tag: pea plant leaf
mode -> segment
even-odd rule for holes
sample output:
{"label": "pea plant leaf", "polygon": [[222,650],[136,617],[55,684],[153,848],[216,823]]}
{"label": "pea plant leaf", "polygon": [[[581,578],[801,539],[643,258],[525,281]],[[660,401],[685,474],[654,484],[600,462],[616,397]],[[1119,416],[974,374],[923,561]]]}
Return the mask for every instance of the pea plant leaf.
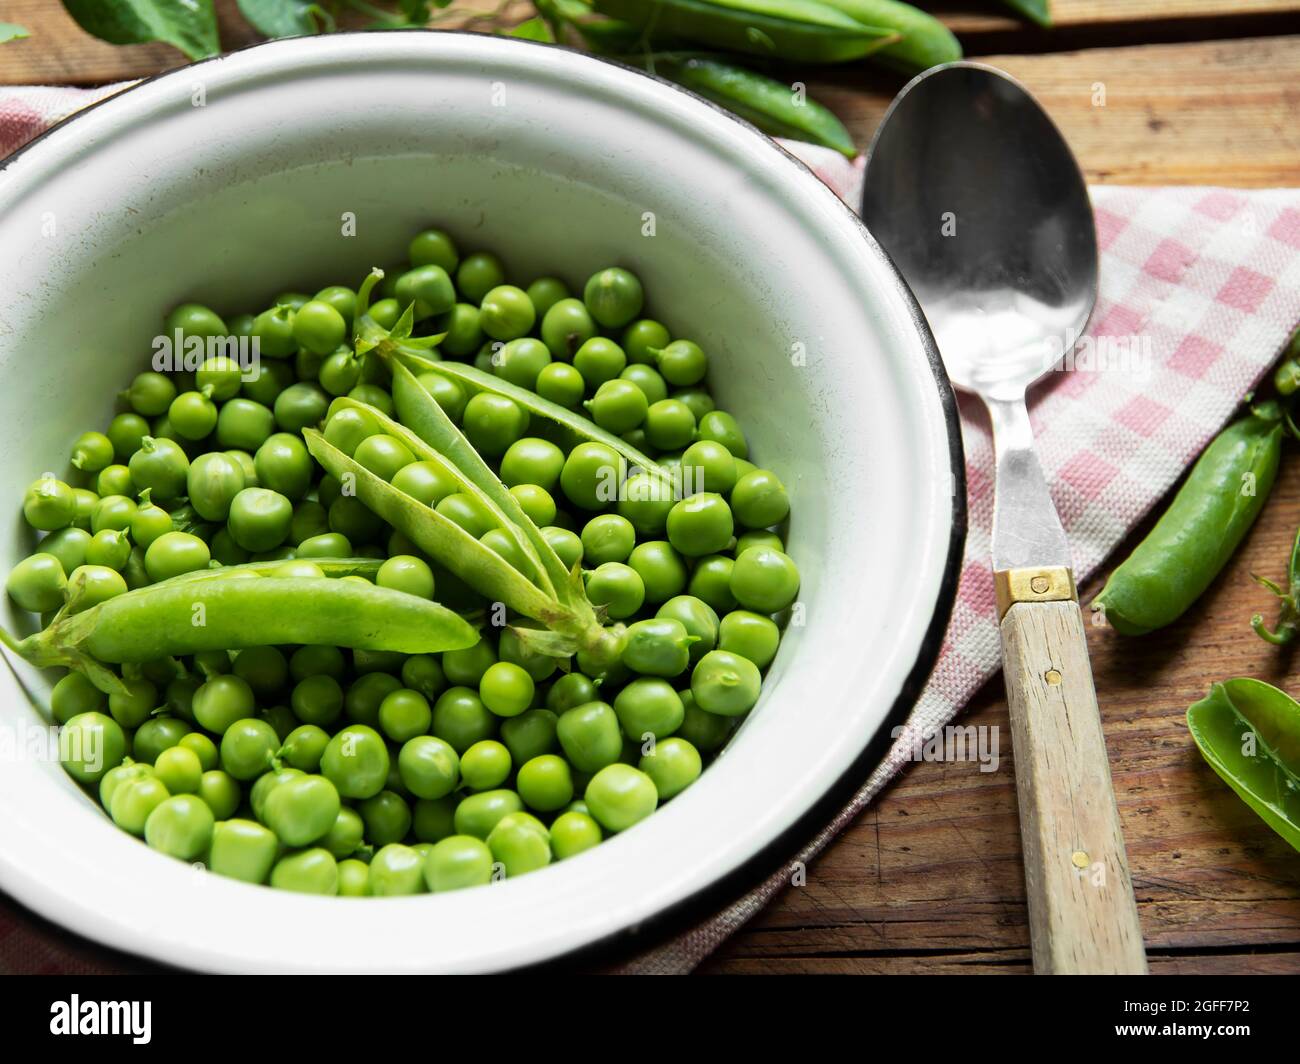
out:
{"label": "pea plant leaf", "polygon": [[555,38],[550,27],[542,17],[538,16],[529,19],[517,25],[508,31],[508,36],[546,43],[555,43]]}
{"label": "pea plant leaf", "polygon": [[238,0],[238,7],[245,19],[262,34],[269,38],[314,34],[322,28],[331,29],[333,20],[329,13],[311,0]]}
{"label": "pea plant leaf", "polygon": [[200,59],[219,54],[220,46],[213,0],[63,0],[63,5],[74,20],[87,32],[112,44],[132,44],[159,41],[175,46],[190,59]]}
{"label": "pea plant leaf", "polygon": [[23,27],[12,23],[0,22],[0,43],[4,43],[10,41],[29,37],[29,32]]}

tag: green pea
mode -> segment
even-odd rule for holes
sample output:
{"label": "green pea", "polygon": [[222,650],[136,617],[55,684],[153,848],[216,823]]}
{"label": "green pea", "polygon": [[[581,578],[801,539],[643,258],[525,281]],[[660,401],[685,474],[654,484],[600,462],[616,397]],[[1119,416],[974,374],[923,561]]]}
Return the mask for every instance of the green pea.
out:
{"label": "green pea", "polygon": [[523,437],[529,425],[529,414],[509,398],[484,391],[476,394],[467,401],[463,417],[463,428],[466,436],[476,449],[486,456],[495,458],[503,455],[512,444]]}
{"label": "green pea", "polygon": [[691,689],[696,704],[703,710],[725,716],[737,716],[748,712],[756,702],[760,693],[761,678],[758,667],[748,659],[727,651],[715,650],[705,655],[692,672]]}
{"label": "green pea", "polygon": [[347,329],[347,323],[343,315],[332,304],[318,300],[308,300],[295,314],[293,325],[293,337],[300,345],[319,355],[329,355],[344,341]]}
{"label": "green pea", "polygon": [[278,754],[286,763],[305,772],[311,773],[319,770],[320,760],[329,741],[329,734],[315,725],[305,724],[294,728],[285,739]]}
{"label": "green pea", "polygon": [[391,480],[401,468],[414,462],[414,457],[410,450],[400,441],[394,437],[383,433],[369,435],[359,443],[353,457],[359,465],[385,480]]}
{"label": "green pea", "polygon": [[579,771],[593,773],[617,761],[622,751],[622,736],[619,719],[613,708],[604,702],[593,701],[567,710],[561,714],[557,723],[557,737],[568,761]]}
{"label": "green pea", "polygon": [[175,745],[162,750],[157,756],[155,764],[155,774],[163,783],[170,794],[198,793],[203,773],[202,765],[197,754],[185,747]]}
{"label": "green pea", "polygon": [[442,798],[431,800],[420,799],[415,802],[413,810],[412,832],[417,839],[426,843],[435,843],[454,834],[454,812],[457,800],[449,795]]}
{"label": "green pea", "polygon": [[536,310],[537,315],[542,316],[553,306],[562,299],[568,298],[570,294],[566,284],[562,280],[552,277],[542,277],[532,282],[526,290],[530,301]]}
{"label": "green pea", "polygon": [[153,770],[151,766],[133,761],[128,758],[104,774],[99,783],[98,792],[101,804],[106,811],[110,809],[112,799],[117,789],[132,781],[153,775]]}
{"label": "green pea", "polygon": [[191,751],[198,759],[202,771],[207,772],[217,768],[219,761],[219,750],[215,743],[207,736],[199,732],[187,731],[178,738],[176,745],[180,747]]}
{"label": "green pea", "polygon": [[317,847],[282,857],[272,868],[270,882],[273,887],[296,892],[332,896],[338,893],[338,865],[334,858],[327,850]]}
{"label": "green pea", "polygon": [[138,728],[148,720],[158,703],[156,686],[145,678],[122,678],[123,690],[109,693],[109,710],[114,720],[124,728]]}
{"label": "green pea", "polygon": [[480,740],[469,747],[460,758],[461,779],[465,786],[476,791],[485,791],[500,787],[508,778],[512,769],[512,760],[508,749],[501,743],[494,740]]}
{"label": "green pea", "polygon": [[532,759],[551,752],[557,745],[556,732],[558,718],[555,712],[549,709],[533,709],[504,721],[500,729],[501,740],[509,751],[512,762],[521,766]]}
{"label": "green pea", "polygon": [[259,776],[271,767],[271,762],[281,744],[275,731],[267,722],[253,718],[236,720],[224,731],[220,745],[220,757],[221,767],[236,780],[249,781]]}
{"label": "green pea", "polygon": [[569,811],[560,815],[552,824],[550,830],[550,843],[555,860],[565,860],[597,845],[603,840],[600,825],[587,812]]}
{"label": "green pea", "polygon": [[416,798],[428,800],[439,799],[449,794],[458,786],[460,778],[460,761],[454,749],[443,739],[429,735],[418,735],[405,742],[398,755],[398,769],[402,783]]}
{"label": "green pea", "polygon": [[152,813],[170,797],[169,791],[163,782],[154,776],[145,776],[126,783],[116,788],[112,796],[110,814],[115,824],[129,833],[138,837],[144,836],[147,822]]}
{"label": "green pea", "polygon": [[325,777],[316,775],[302,775],[285,781],[274,787],[266,797],[263,809],[263,820],[284,844],[291,847],[306,846],[324,837],[333,827],[341,809],[339,794],[333,783]]}
{"label": "green pea", "polygon": [[521,812],[507,815],[498,822],[489,834],[486,841],[494,859],[503,867],[508,877],[519,876],[538,869],[550,863],[551,857],[549,834],[544,825],[530,814]]}
{"label": "green pea", "polygon": [[736,559],[729,581],[729,589],[736,600],[746,608],[762,614],[774,614],[786,609],[794,602],[799,590],[799,574],[794,562],[783,552],[766,547],[754,547],[745,551]]}
{"label": "green pea", "polygon": [[[435,373],[421,374],[417,379],[454,422],[461,422],[468,398],[463,387],[454,381]],[[468,355],[479,348],[482,337],[480,330],[474,343],[463,354]],[[474,325],[477,330],[477,317]]]}
{"label": "green pea", "polygon": [[702,761],[699,751],[687,740],[676,736],[657,742],[652,750],[640,759],[638,767],[653,781],[660,801],[666,801],[678,794],[698,778],[702,770]]}
{"label": "green pea", "polygon": [[436,843],[426,859],[424,872],[426,883],[430,891],[437,893],[491,883],[494,856],[486,843],[479,838],[459,834],[447,837]]}
{"label": "green pea", "polygon": [[379,709],[384,699],[391,693],[401,688],[402,684],[396,677],[381,671],[362,674],[349,688],[345,696],[344,708],[348,719],[372,728],[379,726]]}
{"label": "green pea", "polygon": [[638,364],[653,364],[655,360],[654,352],[665,347],[670,343],[671,337],[665,326],[659,322],[651,319],[641,319],[627,326],[622,336],[622,344],[632,362]]}
{"label": "green pea", "polygon": [[711,440],[723,444],[737,459],[747,459],[748,449],[744,434],[734,417],[722,411],[713,410],[705,414],[698,422],[698,438],[705,440]]}
{"label": "green pea", "polygon": [[253,691],[247,682],[235,675],[216,675],[202,684],[194,694],[192,706],[196,721],[209,732],[222,736],[235,722],[254,716],[256,707]]}
{"label": "green pea", "polygon": [[546,701],[547,708],[556,713],[562,713],[567,710],[587,703],[597,701],[597,688],[590,678],[578,671],[571,671],[555,681],[548,693]]}
{"label": "green pea", "polygon": [[431,701],[435,700],[446,686],[446,680],[442,667],[433,655],[412,655],[403,662],[401,668],[401,677],[402,685],[418,692]]}
{"label": "green pea", "polygon": [[338,874],[338,887],[337,892],[339,896],[354,897],[370,896],[369,875],[369,866],[362,861],[355,859],[347,859],[339,861],[337,870]]}
{"label": "green pea", "polygon": [[[582,376],[586,389],[595,391],[597,395],[604,385],[619,378],[627,364],[626,354],[618,344],[606,337],[594,336],[584,341],[573,355],[573,366]],[[644,418],[644,409],[640,415]]]}
{"label": "green pea", "polygon": [[485,706],[496,715],[503,717],[515,717],[528,709],[532,702],[535,688],[532,677],[518,665],[505,661],[495,663],[485,670],[479,682],[479,694]]}
{"label": "green pea", "polygon": [[745,610],[736,610],[726,615],[722,620],[719,630],[718,648],[737,654],[750,660],[760,669],[766,668],[775,656],[780,640],[780,632],[777,626],[769,617]]}
{"label": "green pea", "polygon": [[210,846],[214,825],[213,813],[206,803],[196,796],[185,794],[166,798],[149,815],[144,827],[144,837],[150,847],[163,853],[187,861],[197,860],[207,852]]}
{"label": "green pea", "polygon": [[734,557],[738,557],[746,550],[752,547],[767,547],[785,553],[785,546],[780,536],[768,530],[749,530],[738,537],[732,551]]}
{"label": "green pea", "polygon": [[644,299],[642,285],[638,278],[628,270],[613,267],[601,270],[589,278],[584,289],[583,301],[594,319],[604,328],[619,328],[628,324],[640,313]]}
{"label": "green pea", "polygon": [[397,278],[394,293],[400,306],[414,305],[414,315],[418,320],[447,312],[455,305],[455,290],[448,272],[440,266],[430,263],[411,269]]}
{"label": "green pea", "polygon": [[295,717],[301,722],[326,727],[334,723],[343,712],[344,694],[340,684],[333,676],[323,673],[305,677],[296,684],[291,694],[290,702]]}
{"label": "green pea", "polygon": [[574,792],[572,776],[569,765],[563,758],[550,754],[544,754],[528,760],[519,769],[516,784],[519,795],[526,805],[541,812],[551,812],[564,808],[572,800]]}
{"label": "green pea", "polygon": [[106,433],[113,445],[115,457],[119,463],[126,463],[140,447],[144,438],[149,432],[149,426],[143,417],[134,413],[124,413],[116,416],[111,421]]}
{"label": "green pea", "polygon": [[363,844],[365,826],[363,818],[356,810],[346,806],[341,806],[333,824],[319,842],[326,849],[337,859],[341,860],[357,852]]}
{"label": "green pea", "polygon": [[570,570],[582,560],[583,551],[582,542],[578,535],[568,529],[552,526],[545,526],[541,531],[547,542],[567,569]]}
{"label": "green pea", "polygon": [[446,740],[458,754],[462,754],[475,742],[491,737],[495,734],[498,720],[485,706],[475,690],[461,686],[454,686],[445,691],[438,699],[433,708],[432,732]]}
{"label": "green pea", "polygon": [[658,804],[658,797],[653,780],[640,770],[624,764],[609,764],[596,773],[588,784],[584,796],[592,817],[606,830],[617,832],[625,830],[651,814]]}
{"label": "green pea", "polygon": [[218,822],[214,825],[208,867],[215,873],[246,882],[258,884],[265,883],[270,874],[279,851],[279,842],[274,833],[262,825],[250,820],[233,819]]}
{"label": "green pea", "polygon": [[731,492],[730,505],[738,521],[747,528],[759,529],[778,524],[789,515],[790,507],[785,488],[775,474],[767,470],[755,469],[737,480]]}
{"label": "green pea", "polygon": [[508,341],[527,336],[536,321],[536,309],[525,291],[510,285],[498,285],[485,294],[480,303],[479,323],[484,333],[495,340]]}
{"label": "green pea", "polygon": [[599,566],[588,575],[586,585],[588,597],[594,605],[605,605],[609,617],[616,620],[630,617],[640,609],[645,599],[645,587],[638,573],[626,564],[610,562]]}
{"label": "green pea", "polygon": [[390,761],[386,744],[378,733],[366,725],[357,724],[346,727],[335,734],[321,758],[321,773],[333,783],[343,797],[361,799],[372,797],[382,790],[389,773]]}
{"label": "green pea", "polygon": [[314,465],[302,439],[293,433],[287,431],[273,434],[258,448],[254,456],[254,465],[259,486],[280,494],[293,501],[302,499],[310,486]]}
{"label": "green pea", "polygon": [[427,599],[433,599],[435,591],[435,578],[430,566],[420,558],[410,555],[394,555],[384,562],[376,575],[375,582],[378,586],[400,591]]}
{"label": "green pea", "polygon": [[[40,541],[40,554],[52,556],[60,562],[60,572],[64,574],[72,572],[86,562],[86,556],[92,537],[90,533],[82,529],[71,527],[57,530]],[[53,576],[53,567],[44,562],[49,571],[49,575]],[[60,586],[58,601],[62,601],[62,586]],[[105,531],[116,531],[107,528]]]}
{"label": "green pea", "polygon": [[648,734],[660,739],[672,734],[682,723],[684,708],[676,691],[665,680],[643,676],[631,682],[615,696],[614,708],[625,735],[634,742],[641,743]]}
{"label": "green pea", "polygon": [[644,471],[634,474],[626,480],[618,497],[617,512],[630,521],[641,536],[662,538],[669,515],[676,503],[671,487],[663,478],[654,477]]}
{"label": "green pea", "polygon": [[626,367],[619,375],[620,379],[633,384],[641,390],[647,402],[647,407],[668,398],[668,389],[663,377],[650,365],[632,364]]}
{"label": "green pea", "polygon": [[352,407],[342,407],[330,415],[325,425],[324,434],[327,441],[351,457],[364,440],[380,431],[378,423],[368,412]]}
{"label": "green pea", "polygon": [[71,525],[76,514],[76,500],[72,487],[52,476],[46,476],[38,479],[27,488],[23,503],[23,514],[29,525],[39,530],[52,531]]}
{"label": "green pea", "polygon": [[575,409],[585,396],[586,385],[582,374],[571,365],[563,362],[554,362],[544,367],[539,373],[535,385],[535,390],[541,397],[568,409]]}
{"label": "green pea", "polygon": [[56,555],[45,553],[36,553],[22,560],[11,570],[6,582],[6,591],[17,606],[32,612],[42,613],[55,609],[64,602],[66,579],[62,565]]}
{"label": "green pea", "polygon": [[397,843],[391,843],[382,847],[374,856],[369,867],[369,884],[371,894],[375,896],[405,896],[424,892],[426,888],[424,877],[424,857],[413,848]]}
{"label": "green pea", "polygon": [[365,824],[366,838],[374,845],[381,846],[400,841],[411,829],[412,813],[406,801],[394,791],[385,789],[361,802],[358,810]]}
{"label": "green pea", "polygon": [[[153,436],[161,439],[195,441],[203,440],[213,432],[219,419],[219,412],[210,394],[200,391],[188,391],[177,396],[168,409],[166,417],[154,421]],[[133,477],[139,480],[139,474],[132,468]]]}
{"label": "green pea", "polygon": [[644,675],[662,677],[675,677],[687,669],[689,662],[689,649],[699,638],[689,634],[680,621],[670,618],[657,618],[635,622],[627,629],[627,641],[622,657],[623,663],[629,668]]}
{"label": "green pea", "polygon": [[571,298],[558,300],[544,315],[540,331],[541,338],[554,358],[567,362],[573,359],[576,353],[586,341],[596,335],[596,325],[589,310],[582,301]]}
{"label": "green pea", "polygon": [[107,696],[92,684],[84,674],[77,672],[69,672],[56,683],[51,691],[50,702],[51,712],[56,724],[65,724],[74,717],[82,713],[101,712],[107,707]]}
{"label": "green pea", "polygon": [[689,595],[702,601],[720,615],[735,609],[737,602],[731,588],[731,580],[735,563],[733,559],[722,555],[712,555],[698,560],[693,568],[688,586]]}
{"label": "green pea", "polygon": [[402,743],[417,736],[424,735],[428,732],[433,720],[433,714],[427,699],[417,691],[399,688],[386,696],[380,704],[378,719],[380,728],[387,737],[395,742]]}
{"label": "green pea", "polygon": [[455,243],[449,235],[437,229],[428,229],[417,234],[408,245],[408,257],[412,266],[437,265],[449,274],[455,270],[460,258]]}
{"label": "green pea", "polygon": [[485,791],[470,795],[461,801],[455,810],[454,823],[457,834],[485,839],[504,816],[523,811],[523,804],[518,794],[511,790],[498,789]]}

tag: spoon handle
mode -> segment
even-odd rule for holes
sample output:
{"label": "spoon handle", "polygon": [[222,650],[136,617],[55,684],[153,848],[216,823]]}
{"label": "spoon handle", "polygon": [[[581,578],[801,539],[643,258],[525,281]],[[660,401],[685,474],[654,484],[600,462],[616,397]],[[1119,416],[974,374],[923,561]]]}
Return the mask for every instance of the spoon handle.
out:
{"label": "spoon handle", "polygon": [[[1034,969],[1039,974],[1145,974],[1147,967],[1087,650],[1085,631],[1069,569],[1053,567],[1040,570],[1018,569],[995,574],[1002,601],[1009,601],[1000,626],[1013,741]],[[1056,600],[1019,602],[1018,587],[1027,596]]]}

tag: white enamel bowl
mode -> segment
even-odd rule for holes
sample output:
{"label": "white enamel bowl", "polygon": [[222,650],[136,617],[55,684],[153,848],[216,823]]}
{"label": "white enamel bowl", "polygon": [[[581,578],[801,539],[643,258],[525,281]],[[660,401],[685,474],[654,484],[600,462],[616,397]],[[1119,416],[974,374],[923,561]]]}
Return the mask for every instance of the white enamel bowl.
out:
{"label": "white enamel bowl", "polygon": [[[684,796],[592,853],[527,877],[453,895],[363,901],[304,897],[229,881],[156,854],[112,825],[52,762],[16,754],[0,773],[0,888],[23,904],[87,938],[176,965],[222,971],[368,971],[493,970],[651,939],[719,907],[791,855],[868,774],[932,664],[953,597],[964,519],[959,443],[951,394],[916,306],[887,259],[834,194],[763,135],[693,96],[641,74],[564,50],[480,35],[415,32],[347,35],[272,43],[157,77],[75,117],[7,161],[0,174],[0,338],[5,386],[0,395],[0,499],[10,500],[0,552],[7,566],[33,547],[16,506],[25,485],[65,455],[76,432],[107,423],[116,391],[144,364],[165,310],[190,297],[231,313],[264,305],[277,290],[359,282],[369,265],[399,262],[409,234],[431,223],[447,227],[465,248],[498,249],[517,280],[557,272],[578,286],[595,267],[623,263],[642,276],[656,314],[709,351],[720,404],[741,417],[758,460],[784,477],[795,509],[788,547],[802,571],[801,624],[790,628],[757,707],[725,753]],[[51,678],[17,665],[0,671],[0,724],[19,741],[39,722]]]}

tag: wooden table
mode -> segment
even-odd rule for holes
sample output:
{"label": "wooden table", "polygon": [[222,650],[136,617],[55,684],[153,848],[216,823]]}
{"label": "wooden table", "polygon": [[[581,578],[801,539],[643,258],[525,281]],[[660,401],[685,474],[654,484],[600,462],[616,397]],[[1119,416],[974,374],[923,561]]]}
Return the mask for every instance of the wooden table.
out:
{"label": "wooden table", "polygon": [[[1091,650],[1144,933],[1153,971],[1197,974],[1300,971],[1300,856],[1251,814],[1200,760],[1185,730],[1183,711],[1216,679],[1249,674],[1300,690],[1300,666],[1292,654],[1269,647],[1247,629],[1251,613],[1272,607],[1249,573],[1280,577],[1300,518],[1300,463],[1293,453],[1259,524],[1232,565],[1190,616],[1168,630],[1135,642],[1090,627]],[[1053,0],[1058,26],[1051,32],[1026,27],[989,5],[934,2],[971,54],[1018,76],[1036,93],[1063,129],[1091,182],[1158,184],[1300,185],[1300,39],[1300,0]],[[919,763],[896,781],[864,816],[813,865],[805,886],[789,890],[705,964],[704,972],[982,973],[1027,971],[1029,953],[1009,728],[1001,680],[994,681],[976,698],[963,721],[1003,729],[1000,771],[981,775],[972,764]],[[52,0],[7,0],[4,16],[37,32],[36,39],[0,47],[0,83],[98,84],[148,74],[180,62],[177,53],[161,45],[114,48],[82,35]],[[838,111],[859,144],[865,145],[900,80],[870,69],[809,74],[810,92]],[[228,47],[250,40],[229,3],[221,0],[223,37]]]}

